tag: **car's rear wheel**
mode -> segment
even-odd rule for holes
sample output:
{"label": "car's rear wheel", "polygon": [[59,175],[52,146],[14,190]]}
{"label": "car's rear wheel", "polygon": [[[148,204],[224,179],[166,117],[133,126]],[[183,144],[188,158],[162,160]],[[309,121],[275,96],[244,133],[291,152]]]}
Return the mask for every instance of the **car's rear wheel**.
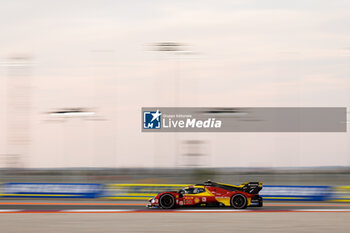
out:
{"label": "car's rear wheel", "polygon": [[159,206],[164,209],[170,209],[175,207],[175,199],[173,195],[169,194],[163,194],[159,199]]}
{"label": "car's rear wheel", "polygon": [[236,194],[231,197],[231,206],[236,209],[245,209],[247,206],[247,198],[242,194]]}

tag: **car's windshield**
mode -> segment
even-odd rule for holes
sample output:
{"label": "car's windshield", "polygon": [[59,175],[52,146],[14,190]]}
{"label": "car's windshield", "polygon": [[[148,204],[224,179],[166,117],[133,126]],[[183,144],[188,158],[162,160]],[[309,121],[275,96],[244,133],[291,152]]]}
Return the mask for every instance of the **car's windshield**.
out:
{"label": "car's windshield", "polygon": [[204,192],[206,191],[202,188],[184,188],[186,189],[181,189],[179,192],[179,193],[184,194],[195,194]]}

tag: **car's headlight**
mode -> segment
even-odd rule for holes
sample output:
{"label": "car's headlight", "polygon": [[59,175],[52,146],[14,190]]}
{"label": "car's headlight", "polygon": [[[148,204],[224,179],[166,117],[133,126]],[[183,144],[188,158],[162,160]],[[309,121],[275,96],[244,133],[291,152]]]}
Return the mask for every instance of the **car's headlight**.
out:
{"label": "car's headlight", "polygon": [[151,203],[154,204],[155,202],[154,198],[153,200],[152,198]]}

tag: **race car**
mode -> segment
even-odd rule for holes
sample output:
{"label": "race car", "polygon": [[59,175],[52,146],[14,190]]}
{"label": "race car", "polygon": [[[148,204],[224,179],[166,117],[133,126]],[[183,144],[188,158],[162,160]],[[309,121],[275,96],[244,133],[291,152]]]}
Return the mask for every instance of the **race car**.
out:
{"label": "race car", "polygon": [[238,209],[243,209],[249,206],[263,207],[263,199],[258,194],[262,187],[262,182],[248,182],[238,186],[207,181],[201,184],[192,185],[178,191],[168,191],[157,194],[154,198],[150,199],[147,207],[152,208],[157,208],[170,209],[185,206],[229,206]]}

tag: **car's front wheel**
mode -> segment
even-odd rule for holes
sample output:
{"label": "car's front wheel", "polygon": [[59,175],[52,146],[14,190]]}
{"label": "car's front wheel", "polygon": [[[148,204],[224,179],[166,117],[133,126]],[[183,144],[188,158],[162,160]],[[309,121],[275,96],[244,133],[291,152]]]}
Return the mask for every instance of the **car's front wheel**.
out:
{"label": "car's front wheel", "polygon": [[159,199],[159,206],[164,209],[170,209],[175,207],[175,199],[173,195],[169,194],[163,194]]}
{"label": "car's front wheel", "polygon": [[242,194],[236,194],[231,197],[231,206],[236,209],[245,209],[247,206],[247,198]]}

